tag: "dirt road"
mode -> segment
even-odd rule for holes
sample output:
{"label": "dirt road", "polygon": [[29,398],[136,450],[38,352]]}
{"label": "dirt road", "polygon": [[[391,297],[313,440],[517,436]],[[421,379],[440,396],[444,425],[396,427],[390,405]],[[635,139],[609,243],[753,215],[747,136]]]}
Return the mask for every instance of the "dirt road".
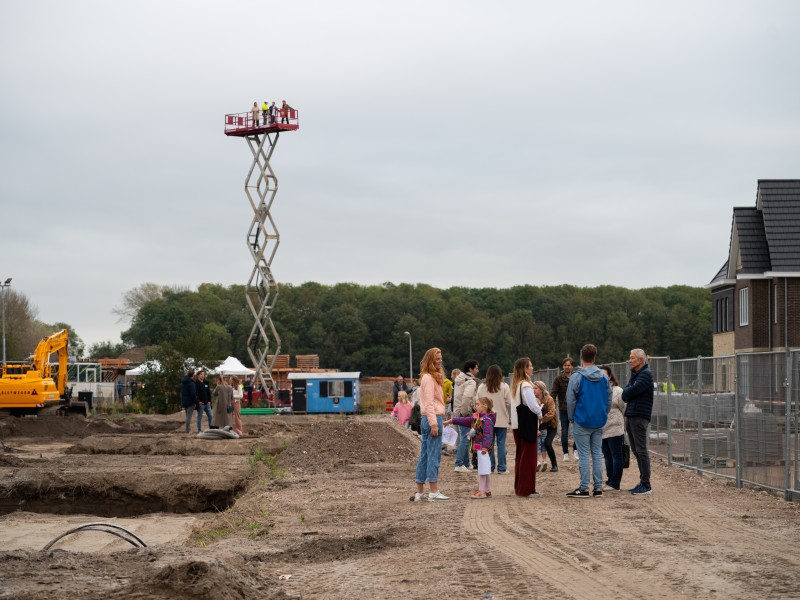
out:
{"label": "dirt road", "polygon": [[[637,497],[618,491],[597,499],[577,500],[564,496],[578,481],[576,461],[561,464],[559,473],[538,474],[539,499],[513,497],[513,476],[493,476],[493,498],[479,501],[467,499],[477,477],[453,472],[453,458],[443,457],[440,486],[452,499],[445,503],[410,502],[418,440],[383,417],[249,417],[245,424],[249,436],[241,440],[207,441],[184,435],[180,415],[111,421],[1,421],[0,433],[6,445],[22,451],[0,454],[0,598],[461,598],[793,598],[800,596],[800,506],[758,490],[736,490],[732,485],[654,463],[653,496]],[[90,521],[110,521],[137,533],[150,547],[138,550],[109,535],[91,531],[63,539],[50,552],[39,551],[46,542],[73,526]],[[635,485],[635,466],[623,477],[623,488]]]}

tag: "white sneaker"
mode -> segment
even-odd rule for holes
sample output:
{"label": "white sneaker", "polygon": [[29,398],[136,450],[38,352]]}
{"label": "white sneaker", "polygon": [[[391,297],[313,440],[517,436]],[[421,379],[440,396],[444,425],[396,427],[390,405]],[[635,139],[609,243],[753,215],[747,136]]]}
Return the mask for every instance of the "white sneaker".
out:
{"label": "white sneaker", "polygon": [[575,459],[578,459],[579,458],[577,450],[574,450],[573,454]]}
{"label": "white sneaker", "polygon": [[465,473],[469,473],[469,469],[465,466],[461,465],[462,466],[456,466],[454,470],[456,472]]}
{"label": "white sneaker", "polygon": [[564,454],[563,457],[563,461],[565,462],[569,461],[569,454]]}
{"label": "white sneaker", "polygon": [[428,501],[440,501],[449,500],[450,498],[442,493],[441,492],[437,492],[435,493],[429,493],[428,496]]}
{"label": "white sneaker", "polygon": [[425,498],[425,494],[417,492],[414,495],[411,499],[413,502],[417,502],[421,501]]}

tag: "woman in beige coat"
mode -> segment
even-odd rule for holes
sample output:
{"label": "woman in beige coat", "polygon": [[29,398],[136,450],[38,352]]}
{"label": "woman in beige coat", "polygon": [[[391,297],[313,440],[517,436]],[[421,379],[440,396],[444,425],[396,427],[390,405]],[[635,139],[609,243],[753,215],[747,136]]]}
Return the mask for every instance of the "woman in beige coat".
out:
{"label": "woman in beige coat", "polygon": [[224,375],[220,375],[218,385],[213,389],[212,397],[214,401],[212,425],[213,428],[220,428],[230,425],[230,418],[233,408],[233,389],[225,380]]}
{"label": "woman in beige coat", "polygon": [[507,432],[511,422],[510,414],[511,398],[510,388],[503,380],[502,369],[496,364],[491,366],[487,369],[485,381],[478,386],[477,398],[487,397],[492,399],[496,420],[494,430],[494,439],[490,453],[492,471],[501,474],[507,474],[507,453],[506,446]]}
{"label": "woman in beige coat", "polygon": [[231,376],[231,382],[233,398],[233,410],[231,416],[231,421],[232,429],[241,437],[243,434],[243,429],[241,417],[241,404],[243,397],[243,391],[240,379],[235,376]]}
{"label": "woman in beige coat", "polygon": [[623,471],[624,416],[625,406],[622,400],[622,389],[619,385],[613,371],[609,365],[604,365],[600,367],[607,375],[612,387],[612,403],[603,432],[602,446],[607,476],[605,489],[619,490]]}

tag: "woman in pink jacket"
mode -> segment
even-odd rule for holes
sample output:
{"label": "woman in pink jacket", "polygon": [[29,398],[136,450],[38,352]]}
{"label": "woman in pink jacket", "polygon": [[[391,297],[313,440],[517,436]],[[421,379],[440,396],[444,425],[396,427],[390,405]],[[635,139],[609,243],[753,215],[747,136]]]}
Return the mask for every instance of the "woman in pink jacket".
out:
{"label": "woman in pink jacket", "polygon": [[425,354],[420,365],[421,376],[419,393],[421,414],[421,451],[416,470],[415,479],[417,486],[417,491],[412,498],[414,502],[423,500],[424,483],[428,481],[430,489],[428,496],[429,501],[440,501],[450,499],[438,490],[438,475],[442,450],[441,437],[445,407],[442,387],[444,380],[444,373],[442,367],[442,352],[437,348],[431,348]]}

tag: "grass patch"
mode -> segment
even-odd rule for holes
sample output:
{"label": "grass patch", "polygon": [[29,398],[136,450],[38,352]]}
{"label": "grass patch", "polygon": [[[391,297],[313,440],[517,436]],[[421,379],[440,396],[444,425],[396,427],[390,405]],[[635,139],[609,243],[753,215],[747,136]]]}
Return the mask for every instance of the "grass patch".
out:
{"label": "grass patch", "polygon": [[386,402],[392,399],[391,394],[371,393],[362,393],[360,400],[360,412],[363,414],[388,414],[385,410],[387,406]]}
{"label": "grass patch", "polygon": [[274,455],[261,449],[260,447],[256,447],[253,452],[248,458],[248,462],[251,472],[257,469],[260,465],[264,465],[269,472],[270,478],[275,479],[282,477],[284,475],[284,471],[278,466],[278,455]]}
{"label": "grass patch", "polygon": [[213,543],[229,538],[244,538],[253,539],[267,535],[269,527],[268,525],[269,515],[265,501],[255,506],[246,506],[240,511],[230,511],[218,513],[217,518],[219,522],[217,526],[197,531],[192,536],[200,547],[204,548]]}

